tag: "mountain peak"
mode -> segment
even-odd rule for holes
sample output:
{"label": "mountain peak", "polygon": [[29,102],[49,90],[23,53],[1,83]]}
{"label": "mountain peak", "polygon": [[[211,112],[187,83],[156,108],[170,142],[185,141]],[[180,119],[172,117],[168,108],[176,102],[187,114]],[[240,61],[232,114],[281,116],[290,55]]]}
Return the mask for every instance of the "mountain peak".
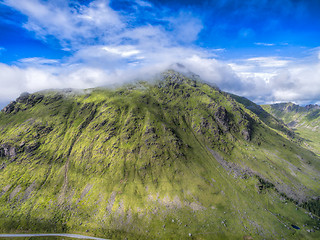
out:
{"label": "mountain peak", "polygon": [[202,81],[199,75],[195,73],[190,70],[184,65],[180,63],[177,63],[170,65],[169,70],[174,71],[178,73],[182,74],[186,77],[192,79],[190,80],[195,80]]}
{"label": "mountain peak", "polygon": [[320,106],[316,104],[309,104],[304,107],[308,110],[315,110],[320,109]]}
{"label": "mountain peak", "polygon": [[297,104],[290,102],[286,102],[288,103],[277,103],[269,105],[273,108],[273,109],[286,112],[297,112],[295,113],[302,112],[307,112],[316,110],[320,109],[320,106],[316,104],[311,104],[304,106],[304,107]]}
{"label": "mountain peak", "polygon": [[[272,127],[271,120],[259,118],[260,108],[256,114],[242,104],[250,100],[236,101],[234,97],[176,70],[168,70],[162,74],[163,80],[155,83],[143,82],[136,87],[126,86],[115,89],[98,88],[78,94],[71,92],[62,93],[57,91],[24,94],[15,101],[8,113],[0,116],[0,230],[8,232],[17,230],[22,231],[69,232],[90,233],[110,239],[184,239],[191,235],[194,239],[212,238],[231,239],[242,238],[244,234],[254,233],[253,238],[275,238],[274,228],[286,236],[295,237],[289,229],[273,216],[282,215],[287,227],[291,224],[316,226],[316,222],[299,208],[304,207],[317,214],[317,203],[311,202],[312,198],[319,195],[319,158],[287,137],[281,129],[282,125],[275,124],[277,128]],[[301,231],[296,239],[308,238],[306,231]]]}

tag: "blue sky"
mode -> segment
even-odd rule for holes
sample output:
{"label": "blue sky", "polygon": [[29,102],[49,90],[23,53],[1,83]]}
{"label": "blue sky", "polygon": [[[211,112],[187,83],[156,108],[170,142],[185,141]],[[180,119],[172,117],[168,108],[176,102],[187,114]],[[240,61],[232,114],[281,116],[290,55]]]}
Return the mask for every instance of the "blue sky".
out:
{"label": "blue sky", "polygon": [[103,0],[88,1],[82,0],[0,0],[0,107],[17,97],[22,92],[32,92],[50,88],[85,88],[101,86],[130,81],[139,78],[151,78],[153,74],[160,72],[178,62],[183,64],[190,70],[200,75],[204,80],[215,83],[223,90],[244,96],[259,103],[290,101],[303,104],[320,102],[320,10],[320,0],[220,0],[202,1],[186,0],[182,1],[154,0],[113,1]]}

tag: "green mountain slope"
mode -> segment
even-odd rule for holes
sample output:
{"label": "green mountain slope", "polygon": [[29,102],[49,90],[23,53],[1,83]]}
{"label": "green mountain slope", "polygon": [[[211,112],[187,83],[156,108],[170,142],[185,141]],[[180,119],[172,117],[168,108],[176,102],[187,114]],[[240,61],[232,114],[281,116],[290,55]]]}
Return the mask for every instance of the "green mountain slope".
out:
{"label": "green mountain slope", "polygon": [[116,89],[92,89],[81,91],[50,91],[23,95],[4,109],[0,115],[0,232],[58,232],[81,233],[116,239],[306,239],[317,239],[320,235],[319,229],[320,159],[312,152],[301,147],[280,131],[273,129],[254,113],[236,101],[230,95],[210,86],[172,71],[164,72],[162,80],[152,83],[141,82]]}
{"label": "green mountain slope", "polygon": [[230,94],[230,96],[234,98],[237,102],[242,104],[248,109],[257,115],[260,119],[262,121],[268,126],[276,131],[280,134],[283,134],[291,139],[295,137],[295,132],[286,126],[283,122],[279,120],[271,114],[266,111],[260,106],[252,102],[246,98],[235,95],[234,94]]}
{"label": "green mountain slope", "polygon": [[274,116],[280,119],[295,131],[300,137],[304,139],[304,143],[307,148],[311,150],[320,155],[320,106],[316,105],[309,105],[302,107],[292,103],[281,103],[277,104],[267,105],[262,106],[264,109]]}

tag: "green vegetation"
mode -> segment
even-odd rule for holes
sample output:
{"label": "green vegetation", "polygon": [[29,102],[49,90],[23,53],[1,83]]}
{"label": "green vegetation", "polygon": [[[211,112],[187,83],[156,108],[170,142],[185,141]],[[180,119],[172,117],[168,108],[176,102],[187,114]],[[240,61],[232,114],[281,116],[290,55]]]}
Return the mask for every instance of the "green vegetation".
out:
{"label": "green vegetation", "polygon": [[282,120],[286,124],[293,129],[301,139],[305,147],[311,150],[320,155],[320,107],[317,105],[308,105],[304,107],[299,106],[292,103],[279,103],[281,104],[266,105],[262,106],[265,110],[274,116]]}
{"label": "green vegetation", "polygon": [[318,199],[314,199],[316,200],[311,200],[307,202],[302,204],[301,206],[307,209],[311,212],[318,216],[320,216],[320,200]]}
{"label": "green vegetation", "polygon": [[237,102],[242,104],[248,109],[257,115],[261,121],[262,121],[271,128],[280,133],[281,134],[285,134],[288,138],[293,138],[295,135],[294,131],[290,130],[283,122],[266,111],[260,106],[243,97],[238,96],[233,94],[230,94]]}
{"label": "green vegetation", "polygon": [[[163,79],[153,83],[139,82],[116,89],[89,89],[81,92],[67,91],[40,92],[30,95],[24,94],[0,113],[0,233],[23,232],[67,232],[116,239],[226,239],[319,239],[319,216],[306,212],[302,207],[320,194],[320,159],[312,152],[297,144],[288,133],[287,128],[281,129],[281,123],[273,119],[262,119],[232,96],[210,86],[172,71],[163,74]],[[291,227],[292,223],[302,229],[297,230]]]}

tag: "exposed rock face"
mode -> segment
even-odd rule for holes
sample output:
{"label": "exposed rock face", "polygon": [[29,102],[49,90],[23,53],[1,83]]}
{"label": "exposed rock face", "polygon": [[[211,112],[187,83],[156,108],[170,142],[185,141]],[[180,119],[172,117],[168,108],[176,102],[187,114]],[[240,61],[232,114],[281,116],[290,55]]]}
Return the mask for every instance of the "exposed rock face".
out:
{"label": "exposed rock face", "polygon": [[251,132],[250,134],[251,130],[247,128],[245,130],[244,128],[241,132],[241,133],[246,141],[250,141],[251,137]]}
{"label": "exposed rock face", "polygon": [[3,162],[0,166],[0,170],[1,170],[5,168],[7,167],[5,166],[7,166],[5,162]]}
{"label": "exposed rock face", "polygon": [[38,95],[28,95],[28,96],[27,100],[26,98],[24,98],[21,100],[28,105],[32,107],[33,106],[38,103],[39,103],[43,100],[44,96],[42,95],[36,94]]}
{"label": "exposed rock face", "polygon": [[11,159],[11,158],[15,158],[16,156],[16,148],[10,145],[6,144],[2,144],[0,147],[0,157],[7,157]]}
{"label": "exposed rock face", "polygon": [[14,101],[10,102],[6,107],[4,107],[1,111],[8,114],[14,111],[16,102]]}
{"label": "exposed rock face", "polygon": [[285,112],[293,112],[300,113],[307,112],[320,109],[320,106],[316,104],[311,104],[307,105],[304,107],[297,105],[293,103],[276,103],[278,104],[273,104],[271,105],[273,109],[279,110]]}
{"label": "exposed rock face", "polygon": [[19,145],[17,146],[13,146],[9,144],[5,143],[1,145],[0,146],[0,157],[6,157],[9,159],[15,159],[19,153],[25,152],[30,154],[35,153],[33,152],[41,146],[40,142],[36,141],[36,142],[25,144],[27,143],[23,142]]}
{"label": "exposed rock face", "polygon": [[21,111],[23,111],[34,106],[36,104],[41,102],[44,98],[44,96],[40,94],[35,94],[23,93],[15,100],[17,101],[13,101],[6,106],[1,111],[7,114],[9,114],[13,112],[15,113]]}
{"label": "exposed rock face", "polygon": [[16,101],[19,103],[27,103],[28,100],[30,95],[30,94],[26,92],[24,93],[23,93],[18,97]]}
{"label": "exposed rock face", "polygon": [[312,105],[314,104],[308,104],[310,105],[306,105],[305,107],[307,110],[311,110],[320,109],[320,106],[316,104]]}
{"label": "exposed rock face", "polygon": [[243,117],[245,121],[246,122],[244,127],[245,127],[241,132],[241,133],[246,141],[250,141],[251,139],[253,128],[253,123],[254,121],[248,114],[244,114]]}
{"label": "exposed rock face", "polygon": [[55,102],[58,101],[64,97],[62,95],[57,93],[56,95],[44,98],[43,103],[45,105],[47,105]]}
{"label": "exposed rock face", "polygon": [[0,148],[0,157],[5,157],[5,152],[3,148]]}
{"label": "exposed rock face", "polygon": [[221,165],[224,169],[230,173],[234,173],[232,174],[236,177],[245,178],[250,177],[255,175],[254,171],[247,167],[246,168],[242,168],[242,167],[235,163],[226,161],[220,154],[207,146],[207,149]]}
{"label": "exposed rock face", "polygon": [[214,116],[216,120],[223,129],[225,131],[227,131],[229,128],[229,122],[228,113],[224,107],[220,106],[219,106],[217,110],[214,114]]}
{"label": "exposed rock face", "polygon": [[35,142],[35,143],[27,145],[26,147],[25,145],[25,152],[30,153],[31,153],[40,147],[41,144],[39,142]]}

